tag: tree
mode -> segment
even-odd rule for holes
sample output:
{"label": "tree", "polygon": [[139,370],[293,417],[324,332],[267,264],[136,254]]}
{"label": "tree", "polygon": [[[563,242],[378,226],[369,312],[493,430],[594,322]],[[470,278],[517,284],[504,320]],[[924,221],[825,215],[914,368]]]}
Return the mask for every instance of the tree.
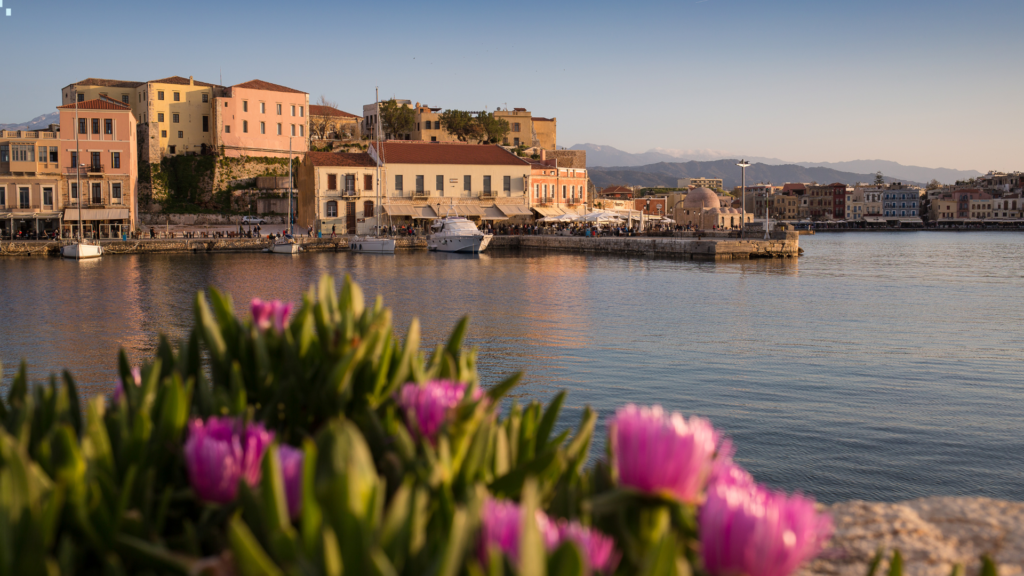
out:
{"label": "tree", "polygon": [[503,141],[505,137],[510,131],[510,126],[507,120],[495,117],[493,113],[488,113],[484,112],[477,116],[477,121],[481,126],[487,138],[490,143],[498,143]]}
{"label": "tree", "polygon": [[472,139],[479,141],[483,139],[485,132],[483,127],[478,120],[469,112],[451,109],[443,112],[440,116],[441,127],[460,141],[466,142]]}
{"label": "tree", "polygon": [[[311,142],[315,139],[325,140],[334,131],[335,125],[335,118],[325,112],[323,115],[314,115],[311,113],[309,117],[309,137]],[[337,109],[338,105],[334,102],[327,100],[325,96],[321,95],[318,102],[315,105],[332,109]]]}
{"label": "tree", "polygon": [[874,183],[877,186],[884,186],[885,182],[883,175],[881,171],[878,171],[875,176]]}
{"label": "tree", "polygon": [[380,118],[385,134],[397,139],[399,135],[411,132],[413,129],[415,114],[413,109],[405,105],[400,104],[393,99],[391,99],[379,104],[379,111]]}
{"label": "tree", "polygon": [[942,184],[936,179],[932,179],[928,184],[926,188],[928,190],[933,190],[938,189],[942,187]]}

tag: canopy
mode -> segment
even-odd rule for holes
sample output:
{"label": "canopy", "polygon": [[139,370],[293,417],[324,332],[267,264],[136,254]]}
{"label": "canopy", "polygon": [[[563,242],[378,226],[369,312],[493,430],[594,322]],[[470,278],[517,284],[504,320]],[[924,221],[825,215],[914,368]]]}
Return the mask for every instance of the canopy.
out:
{"label": "canopy", "polygon": [[496,207],[507,216],[510,217],[517,215],[532,215],[532,213],[528,207],[520,205],[507,204],[503,204]]}
{"label": "canopy", "polygon": [[531,208],[542,216],[545,217],[557,217],[563,215],[564,213],[561,209],[554,207],[549,207],[535,206]]}
{"label": "canopy", "polygon": [[476,204],[462,204],[458,205],[450,206],[447,207],[443,205],[439,206],[442,214],[449,210],[454,216],[456,212],[460,216],[478,216],[482,217],[485,213],[484,207]]}
{"label": "canopy", "polygon": [[497,206],[488,206],[484,208],[485,213],[482,217],[481,216],[482,220],[505,220],[509,217],[501,211]]}
{"label": "canopy", "polygon": [[[116,220],[129,219],[129,211],[126,209],[90,209],[86,208],[81,210],[81,220],[86,221]],[[64,221],[75,221],[79,220],[79,208],[66,208],[64,214]]]}
{"label": "canopy", "polygon": [[383,206],[384,210],[391,216],[407,216],[416,219],[434,219],[438,217],[432,207],[424,205],[398,204],[388,204]]}

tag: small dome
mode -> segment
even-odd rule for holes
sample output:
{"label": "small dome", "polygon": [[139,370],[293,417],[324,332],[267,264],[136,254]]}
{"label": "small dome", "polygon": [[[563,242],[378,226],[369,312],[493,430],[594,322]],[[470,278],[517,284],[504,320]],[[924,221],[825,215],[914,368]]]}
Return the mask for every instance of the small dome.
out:
{"label": "small dome", "polygon": [[716,209],[720,207],[721,203],[719,197],[713,190],[702,187],[698,187],[688,193],[683,202],[683,209],[700,210]]}

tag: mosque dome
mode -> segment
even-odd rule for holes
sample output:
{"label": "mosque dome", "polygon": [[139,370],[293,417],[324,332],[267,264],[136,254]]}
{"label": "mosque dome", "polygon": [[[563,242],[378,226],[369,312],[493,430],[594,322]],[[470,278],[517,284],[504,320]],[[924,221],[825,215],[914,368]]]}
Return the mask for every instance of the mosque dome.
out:
{"label": "mosque dome", "polygon": [[683,202],[683,208],[690,210],[707,210],[720,208],[720,200],[717,194],[713,190],[703,187],[698,187],[689,192],[686,196]]}

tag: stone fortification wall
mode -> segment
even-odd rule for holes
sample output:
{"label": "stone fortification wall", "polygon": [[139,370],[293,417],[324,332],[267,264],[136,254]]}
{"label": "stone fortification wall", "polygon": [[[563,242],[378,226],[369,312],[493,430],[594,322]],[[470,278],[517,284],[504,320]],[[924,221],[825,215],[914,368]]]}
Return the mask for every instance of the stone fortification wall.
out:
{"label": "stone fortification wall", "polygon": [[697,259],[722,260],[760,258],[795,257],[799,255],[798,235],[790,233],[777,235],[770,240],[717,238],[692,239],[668,237],[624,237],[592,238],[573,236],[544,235],[536,236],[507,236],[494,238],[491,245],[497,248],[522,248],[617,254],[637,254],[678,256]]}

